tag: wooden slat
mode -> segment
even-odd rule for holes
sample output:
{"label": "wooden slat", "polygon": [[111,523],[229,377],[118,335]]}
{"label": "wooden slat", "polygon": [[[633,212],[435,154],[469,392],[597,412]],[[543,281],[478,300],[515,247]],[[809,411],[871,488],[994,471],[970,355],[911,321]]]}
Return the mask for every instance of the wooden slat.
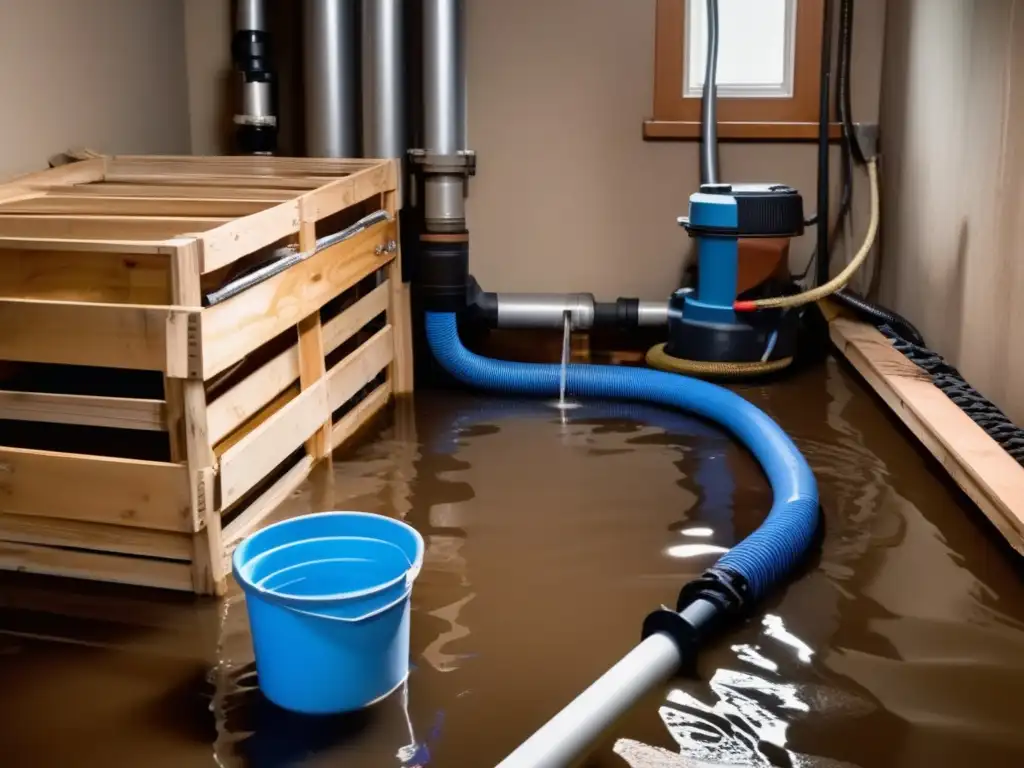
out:
{"label": "wooden slat", "polygon": [[265,405],[299,379],[298,347],[292,346],[264,365],[208,405],[208,426],[211,443],[216,444],[255,414]]}
{"label": "wooden slat", "polygon": [[927,374],[894,349],[886,338],[872,327],[855,321],[839,318],[830,322],[830,335],[835,346],[928,450],[935,456],[952,478],[993,523],[1015,549],[1024,554],[1024,469],[938,388],[934,386]]}
{"label": "wooden slat", "polygon": [[[401,248],[388,268],[390,291],[388,309],[388,321],[395,330],[395,354],[390,373],[390,377],[396,394],[406,394],[413,391],[414,383],[414,370],[411,315],[411,288],[403,282]],[[385,207],[394,216],[399,216],[397,193],[391,192],[384,195]]]}
{"label": "wooden slat", "polygon": [[191,561],[192,551],[191,536],[184,533],[149,530],[142,528],[82,521],[9,514],[0,514],[0,540],[4,541],[114,552],[182,561]]}
{"label": "wooden slat", "polygon": [[164,197],[158,198],[101,196],[94,194],[83,195],[50,193],[41,196],[0,203],[0,216],[12,214],[60,214],[116,216],[233,217],[246,216],[264,210],[274,204],[267,201],[242,199],[220,200],[212,197],[198,198],[180,198]]}
{"label": "wooden slat", "polygon": [[222,538],[225,555],[225,568],[230,571],[230,556],[237,544],[260,527],[261,522],[279,506],[308,475],[314,464],[313,457],[305,456],[295,466],[291,468],[224,528]]}
{"label": "wooden slat", "polygon": [[83,161],[71,163],[21,176],[13,179],[11,183],[21,186],[30,186],[47,188],[52,187],[66,187],[103,180],[108,158],[102,157]]}
{"label": "wooden slat", "polygon": [[392,394],[392,382],[386,382],[378,387],[335,424],[332,429],[332,450],[336,449],[349,439],[387,404]]}
{"label": "wooden slat", "polygon": [[[323,380],[326,371],[323,332],[319,307],[300,320],[297,326],[300,379],[300,390],[307,390]],[[306,440],[306,453],[315,459],[326,458],[329,454],[330,414],[325,411],[322,426]],[[314,250],[316,245],[316,230],[315,221],[305,218],[304,213],[299,232],[299,250],[307,253]]]}
{"label": "wooden slat", "polygon": [[250,418],[241,424],[226,437],[214,445],[214,453],[217,459],[247,437],[252,432],[257,429],[276,414],[299,395],[301,390],[297,381],[296,381],[263,406]]}
{"label": "wooden slat", "polygon": [[222,507],[230,506],[269,473],[318,429],[329,416],[327,408],[327,381],[323,378],[286,405],[277,413],[223,454],[220,461],[221,503]]}
{"label": "wooden slat", "polygon": [[386,264],[393,258],[393,254],[377,254],[374,249],[397,237],[394,222],[379,224],[349,240],[326,249],[280,274],[222,303],[204,310],[202,324],[204,377],[208,379],[320,308],[330,300]]}
{"label": "wooden slat", "polygon": [[109,238],[119,240],[162,240],[195,232],[203,232],[228,223],[231,219],[211,217],[75,216],[63,215],[0,215],[0,237],[85,239],[102,240]]}
{"label": "wooden slat", "polygon": [[300,199],[304,219],[319,220],[369,198],[395,189],[397,182],[396,163],[388,161],[358,172],[350,176],[336,180],[303,195]]}
{"label": "wooden slat", "polygon": [[[208,406],[208,420],[211,442],[216,445],[259,411],[264,406],[299,379],[299,367],[297,347],[293,345],[220,396]],[[325,355],[329,354],[387,308],[388,286],[384,283],[323,325]]]}
{"label": "wooden slat", "polygon": [[331,413],[346,403],[391,363],[394,354],[393,341],[394,336],[391,326],[386,326],[335,366],[327,374],[329,393],[328,401]]}
{"label": "wooden slat", "polygon": [[358,171],[391,161],[368,158],[317,158],[241,155],[229,156],[118,155],[108,158],[108,175],[127,172],[161,174],[193,173],[200,171],[207,174],[244,175],[337,175]]}
{"label": "wooden slat", "polygon": [[200,237],[200,269],[203,274],[219,269],[279,240],[297,232],[299,227],[299,202],[288,201],[219,228]]}
{"label": "wooden slat", "polygon": [[196,321],[199,312],[179,307],[158,307],[138,305],[40,301],[27,299],[0,299],[0,360],[72,364],[163,371],[183,379],[198,361],[190,362],[190,356],[198,353],[197,348],[190,348],[186,337],[188,326]]}
{"label": "wooden slat", "polygon": [[192,591],[191,569],[187,564],[119,555],[77,551],[9,542],[0,542],[0,569],[144,586],[168,589]]}
{"label": "wooden slat", "polygon": [[53,517],[141,527],[169,531],[190,531],[189,500],[189,485],[186,467],[175,464],[52,452],[0,447],[0,512],[46,517]]}
{"label": "wooden slat", "polygon": [[159,254],[102,252],[81,252],[57,250],[0,249],[0,296],[51,300],[141,304],[170,304],[170,278],[167,257]]}
{"label": "wooden slat", "polygon": [[111,239],[99,240],[71,238],[35,237],[26,238],[0,237],[0,249],[47,251],[91,252],[166,255],[171,253],[164,242],[149,242],[141,240],[117,240]]}
{"label": "wooden slat", "polygon": [[237,187],[230,187],[154,185],[108,182],[101,182],[76,186],[70,189],[78,196],[137,197],[157,199],[172,198],[183,199],[251,200],[255,201],[280,202],[296,198],[302,190],[286,190]]}
{"label": "wooden slat", "polygon": [[325,352],[329,354],[346,341],[369,322],[386,311],[388,307],[389,295],[389,281],[385,281],[365,296],[324,324],[323,328]]}
{"label": "wooden slat", "polygon": [[0,391],[0,419],[81,425],[155,431],[164,431],[164,401],[142,399],[28,392]]}
{"label": "wooden slat", "polygon": [[152,186],[231,187],[241,187],[257,189],[286,190],[294,190],[298,191],[315,189],[323,185],[325,181],[324,177],[306,176],[294,176],[290,177],[250,175],[212,175],[204,173],[166,175],[128,172],[106,175],[106,181]]}

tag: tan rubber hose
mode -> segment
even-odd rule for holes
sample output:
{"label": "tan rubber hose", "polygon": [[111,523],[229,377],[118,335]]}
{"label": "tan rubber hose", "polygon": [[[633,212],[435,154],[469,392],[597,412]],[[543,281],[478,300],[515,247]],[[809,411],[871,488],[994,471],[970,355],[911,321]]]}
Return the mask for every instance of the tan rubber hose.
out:
{"label": "tan rubber hose", "polygon": [[[747,301],[736,302],[736,310],[749,311],[767,309],[792,308],[812,303],[829,296],[845,286],[866,260],[875,241],[878,231],[880,216],[879,186],[877,167],[877,160],[873,158],[867,164],[871,197],[871,215],[867,233],[859,250],[851,261],[835,278],[816,288],[794,295]],[[827,258],[826,254],[818,254],[818,259]],[[825,225],[819,222],[819,226]]]}
{"label": "tan rubber hose", "polygon": [[779,371],[789,366],[794,361],[792,357],[763,362],[716,362],[688,360],[671,356],[664,351],[665,344],[657,344],[646,353],[646,361],[651,367],[670,372],[696,376],[719,378],[729,378],[748,377],[765,375]]}

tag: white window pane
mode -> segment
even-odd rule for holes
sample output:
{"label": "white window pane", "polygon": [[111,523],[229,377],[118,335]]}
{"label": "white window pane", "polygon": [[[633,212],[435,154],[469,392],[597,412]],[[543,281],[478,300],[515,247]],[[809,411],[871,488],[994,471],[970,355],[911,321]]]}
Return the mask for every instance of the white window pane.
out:
{"label": "white window pane", "polygon": [[[717,80],[720,97],[791,97],[793,93],[794,46],[796,0],[719,0],[719,50]],[[707,46],[707,27],[706,0],[688,0],[686,25],[687,35],[684,80],[684,97],[700,97],[704,81]]]}

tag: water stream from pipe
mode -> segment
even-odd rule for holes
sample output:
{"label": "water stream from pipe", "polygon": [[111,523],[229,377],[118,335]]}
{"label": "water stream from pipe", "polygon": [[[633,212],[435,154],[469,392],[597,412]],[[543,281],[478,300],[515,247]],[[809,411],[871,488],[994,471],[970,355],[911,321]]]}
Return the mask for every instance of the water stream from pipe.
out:
{"label": "water stream from pipe", "polygon": [[559,398],[558,407],[563,410],[567,407],[565,398],[567,378],[567,368],[570,356],[571,334],[571,312],[567,310],[563,312],[563,334],[559,390]]}

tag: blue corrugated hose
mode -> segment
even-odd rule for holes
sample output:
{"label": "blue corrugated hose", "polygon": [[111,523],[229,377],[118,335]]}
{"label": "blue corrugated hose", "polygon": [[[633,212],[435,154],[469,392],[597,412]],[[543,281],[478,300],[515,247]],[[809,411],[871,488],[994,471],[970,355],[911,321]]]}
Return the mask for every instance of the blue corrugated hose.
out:
{"label": "blue corrugated hose", "polygon": [[[741,441],[759,461],[773,489],[774,503],[762,526],[718,560],[717,567],[733,572],[745,579],[755,600],[783,579],[811,545],[818,521],[818,497],[815,479],[803,456],[782,429],[760,410],[732,392],[707,382],[654,370],[613,366],[569,365],[567,375],[567,392],[575,396],[645,401],[689,411],[722,425]],[[427,339],[437,360],[453,376],[464,383],[492,391],[524,395],[553,396],[559,393],[560,366],[556,364],[518,363],[490,359],[472,353],[460,342],[455,314],[428,312],[426,318]]]}

